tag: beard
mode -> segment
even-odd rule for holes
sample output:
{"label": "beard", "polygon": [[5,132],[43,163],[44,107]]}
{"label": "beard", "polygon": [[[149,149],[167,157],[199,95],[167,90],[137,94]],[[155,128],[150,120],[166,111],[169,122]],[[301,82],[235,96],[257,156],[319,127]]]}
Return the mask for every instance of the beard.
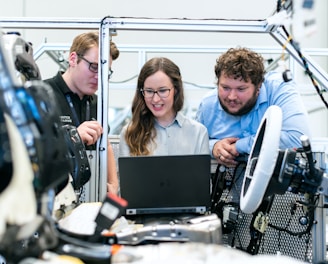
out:
{"label": "beard", "polygon": [[252,110],[256,103],[258,96],[256,91],[255,91],[252,97],[238,110],[233,112],[229,110],[229,108],[225,105],[224,101],[221,100],[219,96],[219,99],[220,103],[224,111],[234,116],[241,116],[246,114]]}

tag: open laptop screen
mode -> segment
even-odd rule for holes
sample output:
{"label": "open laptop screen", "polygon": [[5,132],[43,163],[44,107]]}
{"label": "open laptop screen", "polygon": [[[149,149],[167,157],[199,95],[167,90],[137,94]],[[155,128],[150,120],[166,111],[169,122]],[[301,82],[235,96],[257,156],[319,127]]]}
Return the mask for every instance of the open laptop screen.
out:
{"label": "open laptop screen", "polygon": [[126,210],[126,214],[130,215],[164,213],[205,213],[209,209],[210,203],[210,163],[211,159],[210,155],[179,155],[177,156],[154,156],[120,157],[118,160],[119,166],[120,184],[121,196],[128,201],[128,206]]}

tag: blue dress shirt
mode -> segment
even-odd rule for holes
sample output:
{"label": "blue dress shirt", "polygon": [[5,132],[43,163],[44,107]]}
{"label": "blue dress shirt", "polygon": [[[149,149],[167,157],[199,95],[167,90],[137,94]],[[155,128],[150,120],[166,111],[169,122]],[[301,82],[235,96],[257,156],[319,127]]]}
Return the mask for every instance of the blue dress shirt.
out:
{"label": "blue dress shirt", "polygon": [[284,82],[281,72],[270,72],[265,75],[265,79],[260,89],[259,97],[253,109],[247,114],[240,116],[234,116],[229,114],[223,110],[218,99],[217,89],[215,89],[203,98],[200,104],[196,115],[196,119],[207,127],[209,138],[209,144],[211,155],[214,144],[220,140],[229,137],[236,137],[240,139],[236,142],[236,149],[241,154],[249,154],[251,150],[257,130],[264,115],[269,106],[276,105],[282,109],[283,117],[282,129],[280,139],[280,149],[284,149],[296,147],[301,147],[300,136],[304,134],[310,137],[310,131],[308,121],[307,113],[302,101],[301,97],[297,90],[295,81]]}

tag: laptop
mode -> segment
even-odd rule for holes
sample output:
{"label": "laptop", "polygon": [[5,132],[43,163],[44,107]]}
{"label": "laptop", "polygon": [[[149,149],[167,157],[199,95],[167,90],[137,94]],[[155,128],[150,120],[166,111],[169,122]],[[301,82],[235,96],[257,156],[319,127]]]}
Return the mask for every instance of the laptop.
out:
{"label": "laptop", "polygon": [[125,215],[167,214],[180,213],[191,213],[204,214],[210,209],[210,173],[211,159],[210,155],[177,155],[175,156],[148,156],[126,157],[119,157],[118,161],[120,180],[120,185],[121,197],[128,201],[128,205],[125,210]]}

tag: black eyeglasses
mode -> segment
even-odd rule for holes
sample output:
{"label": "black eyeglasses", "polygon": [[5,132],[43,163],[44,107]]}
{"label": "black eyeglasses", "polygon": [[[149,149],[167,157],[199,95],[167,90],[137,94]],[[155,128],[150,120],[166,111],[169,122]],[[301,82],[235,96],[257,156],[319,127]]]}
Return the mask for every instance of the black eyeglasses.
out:
{"label": "black eyeglasses", "polygon": [[164,89],[160,89],[156,91],[157,90],[147,89],[140,89],[140,90],[145,98],[151,98],[156,94],[161,98],[167,98],[169,96],[170,92],[171,89],[169,88],[162,88]]}
{"label": "black eyeglasses", "polygon": [[[98,65],[97,63],[93,63],[89,61],[81,55],[79,53],[78,56],[80,58],[89,64],[89,70],[94,73],[98,73]],[[114,72],[111,68],[109,68],[108,79],[110,79]]]}
{"label": "black eyeglasses", "polygon": [[89,70],[94,73],[98,73],[98,63],[93,63],[84,58],[82,55],[78,54],[79,59],[80,58],[89,64]]}
{"label": "black eyeglasses", "polygon": [[109,69],[108,78],[109,80],[112,76],[114,72],[110,67]]}

